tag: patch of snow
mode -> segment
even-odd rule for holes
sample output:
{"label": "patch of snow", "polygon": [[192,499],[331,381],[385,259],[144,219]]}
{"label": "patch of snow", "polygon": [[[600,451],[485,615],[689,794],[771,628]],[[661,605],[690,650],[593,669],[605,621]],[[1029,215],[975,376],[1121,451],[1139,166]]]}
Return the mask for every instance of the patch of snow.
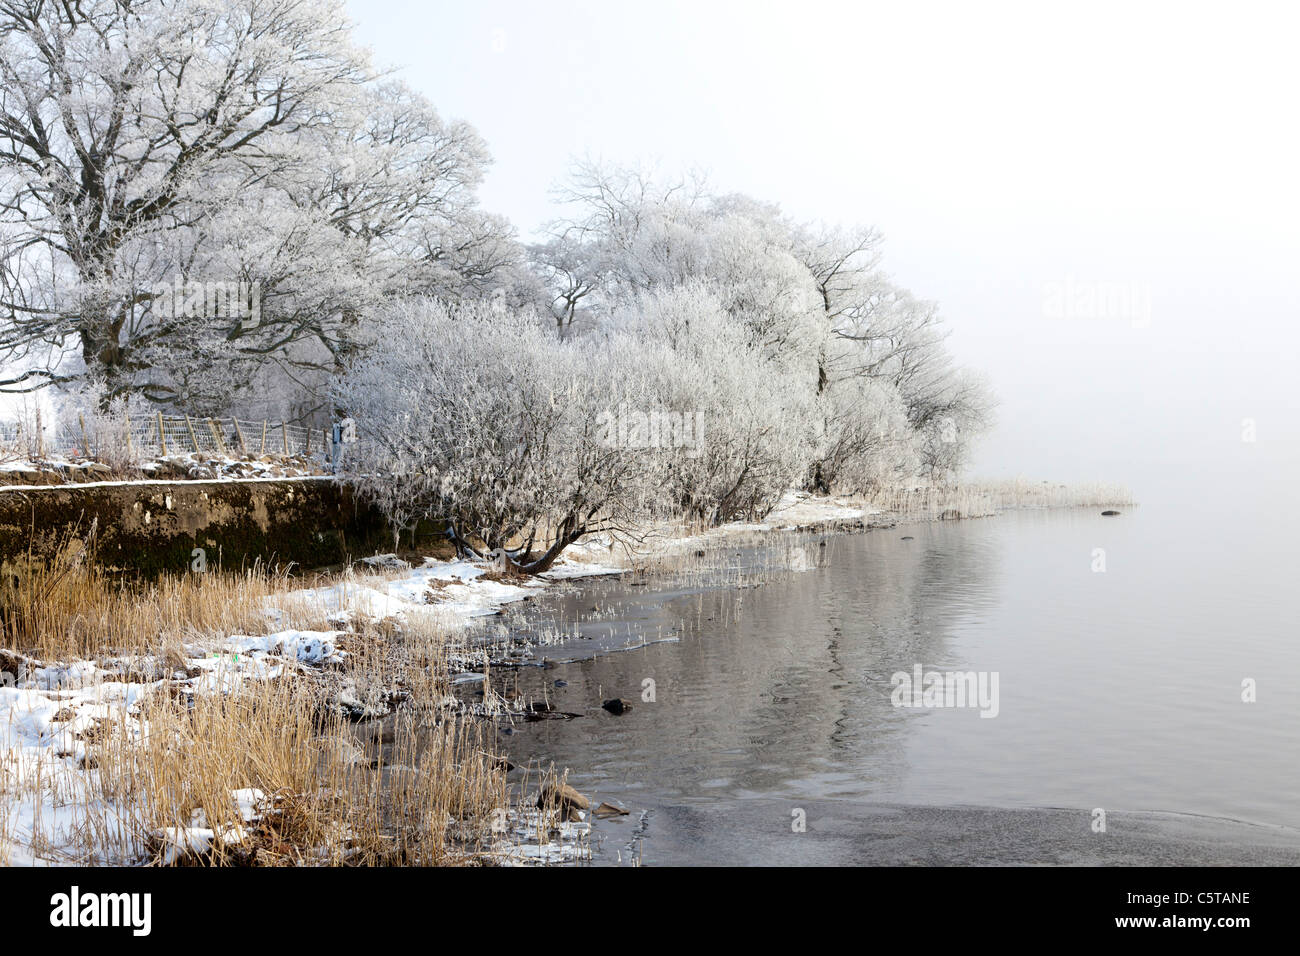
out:
{"label": "patch of snow", "polygon": [[255,636],[233,636],[224,642],[223,649],[233,654],[259,652],[287,657],[307,664],[319,664],[332,659],[339,659],[343,653],[336,650],[336,642],[346,633],[342,631],[300,631],[290,630],[267,635]]}

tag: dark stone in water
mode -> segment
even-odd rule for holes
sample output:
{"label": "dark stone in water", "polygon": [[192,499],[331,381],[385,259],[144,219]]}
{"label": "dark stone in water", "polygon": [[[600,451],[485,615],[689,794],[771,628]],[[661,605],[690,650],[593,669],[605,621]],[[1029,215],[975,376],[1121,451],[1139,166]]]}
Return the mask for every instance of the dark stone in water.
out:
{"label": "dark stone in water", "polygon": [[586,810],[591,806],[588,799],[574,788],[566,784],[559,784],[547,782],[540,790],[536,805],[539,809],[543,809],[550,803],[563,812]]}
{"label": "dark stone in water", "polygon": [[703,549],[695,551],[695,557],[704,557],[706,553]]}
{"label": "dark stone in water", "polygon": [[1116,510],[1106,510],[1101,512],[1102,516],[1116,516],[1120,514],[1120,512]]}
{"label": "dark stone in water", "polygon": [[568,686],[568,681],[561,679],[556,679],[554,682],[554,686],[558,688],[564,687]]}
{"label": "dark stone in water", "polygon": [[602,704],[603,709],[615,715],[621,715],[631,710],[632,704],[620,698],[605,700]]}
{"label": "dark stone in water", "polygon": [[914,540],[914,536],[902,536],[901,540],[907,541]]}

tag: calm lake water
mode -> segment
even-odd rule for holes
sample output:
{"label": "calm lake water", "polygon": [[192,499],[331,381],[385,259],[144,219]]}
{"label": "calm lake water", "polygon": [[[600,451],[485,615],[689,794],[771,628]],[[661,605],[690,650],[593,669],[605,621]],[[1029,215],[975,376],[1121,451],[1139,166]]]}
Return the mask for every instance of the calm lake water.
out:
{"label": "calm lake water", "polygon": [[[532,627],[563,620],[586,636],[538,652],[560,661],[639,635],[676,640],[519,673],[519,688],[581,718],[518,723],[500,739],[514,762],[554,762],[584,794],[627,806],[629,817],[596,823],[596,862],[626,862],[637,852],[645,863],[874,861],[861,847],[903,840],[885,862],[979,862],[992,848],[1021,847],[1001,862],[1069,862],[1087,857],[1050,851],[1075,838],[1088,847],[1092,808],[1104,808],[1114,822],[1135,811],[1198,815],[1197,828],[1233,841],[1292,845],[1300,824],[1300,692],[1300,649],[1294,615],[1296,520],[1247,502],[1208,510],[1173,498],[1102,517],[1097,509],[1010,512],[997,517],[801,539],[814,568],[763,573],[757,588],[705,587],[698,575],[631,588],[628,581],[601,581],[548,598],[528,612]],[[925,670],[998,672],[999,713],[989,720],[976,709],[908,709],[891,704],[891,674]],[[1042,814],[944,815],[955,808],[1066,808],[1042,834]],[[790,545],[784,539],[770,553],[710,554],[706,565],[781,562]],[[599,709],[603,697],[632,700],[634,710],[618,718]],[[1285,828],[1237,838],[1227,820]],[[1256,681],[1257,702],[1242,702],[1242,681]],[[802,809],[809,832],[798,835],[790,823]],[[654,702],[641,700],[647,678],[654,682]],[[1184,862],[1175,848],[1156,862]],[[959,847],[972,828],[985,836]]]}

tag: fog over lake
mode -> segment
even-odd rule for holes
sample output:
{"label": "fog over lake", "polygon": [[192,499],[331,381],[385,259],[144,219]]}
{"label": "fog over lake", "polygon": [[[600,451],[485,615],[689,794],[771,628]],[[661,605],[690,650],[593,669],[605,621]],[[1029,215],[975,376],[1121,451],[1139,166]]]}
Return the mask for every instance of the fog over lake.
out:
{"label": "fog over lake", "polygon": [[[360,35],[453,113],[475,117],[495,148],[483,200],[526,227],[553,215],[541,197],[573,156],[657,160],[665,169],[704,168],[716,188],[775,198],[794,216],[875,224],[887,237],[887,269],[900,283],[939,303],[957,359],[986,373],[999,400],[996,427],[975,448],[967,476],[1126,483],[1140,505],[1111,521],[1093,512],[1009,515],[975,523],[882,533],[835,545],[830,565],[749,596],[742,621],[709,636],[584,665],[584,679],[610,689],[646,671],[671,672],[690,700],[610,729],[530,724],[527,750],[570,765],[596,789],[659,804],[712,796],[817,795],[911,803],[1166,809],[1297,827],[1291,733],[1300,673],[1289,622],[1297,519],[1290,501],[1300,462],[1300,398],[1292,384],[1299,347],[1297,130],[1283,119],[1300,76],[1284,35],[1261,9],[1188,17],[1112,3],[1071,11],[1031,5],[805,5],[798,16],[776,4],[657,4],[652,17],[633,5],[485,3],[459,12],[443,37],[422,30],[418,3],[354,3]],[[892,713],[863,681],[908,657],[1003,673],[1001,715]],[[811,104],[830,94],[851,98],[831,130]],[[1242,679],[1261,680],[1258,703],[1240,703]],[[1105,549],[1106,572],[1090,570],[1092,549]]]}

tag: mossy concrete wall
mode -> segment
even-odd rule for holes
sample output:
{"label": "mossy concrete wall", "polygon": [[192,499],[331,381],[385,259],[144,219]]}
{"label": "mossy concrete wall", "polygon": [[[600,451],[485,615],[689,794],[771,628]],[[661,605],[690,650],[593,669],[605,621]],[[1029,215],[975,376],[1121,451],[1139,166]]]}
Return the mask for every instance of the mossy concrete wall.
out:
{"label": "mossy concrete wall", "polygon": [[304,568],[325,567],[393,545],[383,516],[343,485],[328,478],[314,479],[112,483],[84,486],[38,487],[0,490],[0,562],[24,556],[48,557],[75,537],[84,538],[93,525],[96,535],[96,559],[106,567],[151,575],[189,570],[197,547],[210,568],[237,569],[257,561],[283,566],[293,562]]}

